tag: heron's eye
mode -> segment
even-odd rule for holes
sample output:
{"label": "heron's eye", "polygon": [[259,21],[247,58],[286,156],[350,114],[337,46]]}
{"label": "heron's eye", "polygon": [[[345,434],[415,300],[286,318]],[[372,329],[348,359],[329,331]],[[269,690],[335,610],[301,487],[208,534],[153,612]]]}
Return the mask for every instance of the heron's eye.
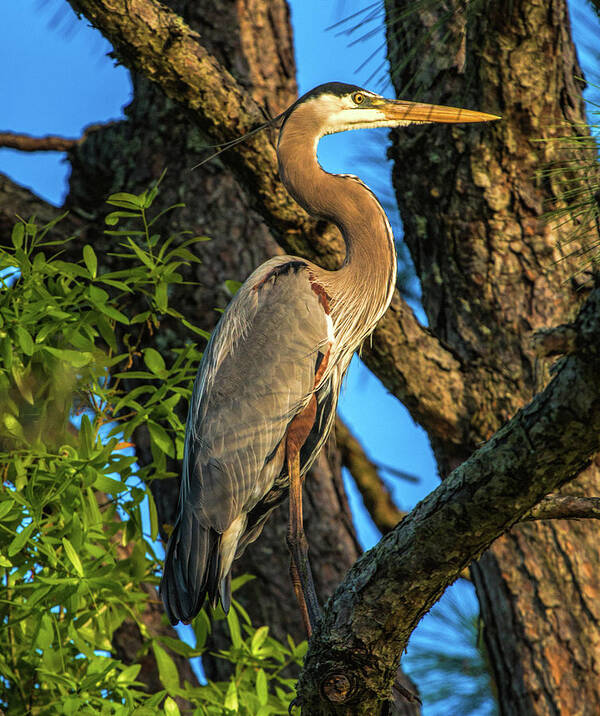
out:
{"label": "heron's eye", "polygon": [[359,105],[363,103],[365,98],[364,94],[359,92],[355,92],[352,98],[355,104]]}

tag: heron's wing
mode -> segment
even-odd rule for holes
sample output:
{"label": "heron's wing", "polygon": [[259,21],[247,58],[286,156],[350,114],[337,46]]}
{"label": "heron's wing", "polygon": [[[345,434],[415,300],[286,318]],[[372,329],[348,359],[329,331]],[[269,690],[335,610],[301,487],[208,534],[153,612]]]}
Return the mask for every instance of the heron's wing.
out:
{"label": "heron's wing", "polygon": [[[187,425],[178,518],[168,545],[161,588],[161,594],[171,623],[190,621],[202,607],[206,592],[215,604],[219,594],[224,608],[228,609],[230,597],[229,571],[240,542],[248,527],[247,541],[256,537],[272,504],[262,510],[259,504],[281,473],[285,457],[285,434],[290,421],[308,402],[314,390],[317,371],[332,342],[332,326],[321,289],[311,282],[311,273],[306,261],[281,256],[262,265],[246,282],[233,299],[209,341],[194,387]],[[320,389],[316,399],[329,406],[333,392]],[[261,514],[248,525],[248,514],[255,507]],[[323,408],[318,408],[317,419],[322,420]]]}
{"label": "heron's wing", "polygon": [[311,284],[310,270],[305,261],[287,258],[270,260],[254,273],[236,295],[220,322],[206,351],[194,390],[187,427],[185,460],[181,496],[186,509],[193,509],[201,524],[222,534],[238,516],[247,513],[269,490],[281,470],[284,457],[282,441],[290,421],[307,403],[314,389],[317,366],[331,339],[331,324],[320,296]]}

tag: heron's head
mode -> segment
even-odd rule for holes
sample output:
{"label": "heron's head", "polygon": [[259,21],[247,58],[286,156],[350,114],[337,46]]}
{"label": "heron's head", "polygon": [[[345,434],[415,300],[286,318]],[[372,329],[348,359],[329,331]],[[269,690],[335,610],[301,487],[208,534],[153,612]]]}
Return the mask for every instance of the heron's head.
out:
{"label": "heron's head", "polygon": [[318,86],[301,97],[285,112],[282,133],[288,121],[293,117],[295,125],[300,129],[303,125],[319,136],[355,129],[381,127],[392,127],[428,123],[450,123],[479,122],[500,119],[496,116],[472,110],[399,100],[391,100],[357,86],[338,82],[332,82]]}

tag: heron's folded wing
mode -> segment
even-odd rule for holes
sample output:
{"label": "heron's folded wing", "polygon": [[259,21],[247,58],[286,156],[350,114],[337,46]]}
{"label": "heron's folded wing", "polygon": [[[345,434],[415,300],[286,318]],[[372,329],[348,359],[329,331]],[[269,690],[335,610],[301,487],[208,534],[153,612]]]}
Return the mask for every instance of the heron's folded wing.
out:
{"label": "heron's folded wing", "polygon": [[203,525],[223,533],[238,515],[251,509],[267,493],[281,470],[284,456],[281,444],[290,420],[306,405],[314,388],[316,367],[331,336],[328,332],[328,318],[320,298],[311,285],[308,266],[301,260],[283,261],[279,257],[262,266],[242,287],[223,316],[207,348],[196,382],[188,420],[182,491],[182,501],[194,510]]}

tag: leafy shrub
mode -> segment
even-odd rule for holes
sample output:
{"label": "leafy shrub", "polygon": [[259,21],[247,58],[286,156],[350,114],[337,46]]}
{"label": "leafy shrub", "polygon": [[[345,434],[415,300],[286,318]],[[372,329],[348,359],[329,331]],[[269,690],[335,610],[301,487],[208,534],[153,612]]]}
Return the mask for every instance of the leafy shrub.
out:
{"label": "leafy shrub", "polygon": [[[152,233],[162,213],[149,216],[158,191],[158,185],[140,195],[116,193],[107,200],[115,208],[106,218],[123,270],[102,271],[92,246],[84,246],[80,262],[62,261],[53,230],[62,217],[44,226],[22,219],[14,226],[9,245],[0,246],[0,508],[0,706],[8,714],[134,714],[178,713],[177,696],[192,703],[197,714],[245,713],[261,715],[285,713],[294,694],[293,682],[280,676],[287,664],[301,661],[306,645],[280,644],[268,636],[268,627],[253,629],[242,607],[236,601],[228,617],[232,648],[220,655],[236,666],[230,682],[196,687],[181,683],[169,650],[191,657],[201,654],[211,623],[203,611],[195,622],[195,646],[150,632],[142,618],[149,596],[141,584],[157,585],[161,567],[157,554],[158,516],[148,483],[165,475],[166,456],[182,457],[184,428],[174,407],[189,397],[200,354],[193,343],[169,351],[167,357],[143,343],[151,332],[159,330],[161,317],[172,316],[200,336],[208,336],[169,306],[169,287],[184,282],[178,268],[198,260],[189,249],[203,237]],[[125,620],[135,621],[145,641],[138,658],[152,650],[164,690],[150,695],[138,680],[141,662],[126,665],[113,655],[112,636]],[[138,469],[131,447],[134,431],[145,424],[152,439],[153,463]]]}

